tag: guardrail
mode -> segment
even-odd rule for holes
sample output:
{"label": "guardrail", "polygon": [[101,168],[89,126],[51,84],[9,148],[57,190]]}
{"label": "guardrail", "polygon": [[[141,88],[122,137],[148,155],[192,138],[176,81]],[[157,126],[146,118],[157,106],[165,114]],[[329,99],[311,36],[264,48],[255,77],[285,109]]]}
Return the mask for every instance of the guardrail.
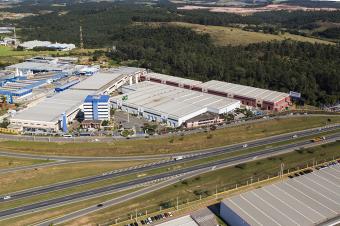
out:
{"label": "guardrail", "polygon": [[[160,206],[151,206],[145,207],[141,210],[134,209],[126,212],[131,214],[112,218],[106,222],[96,225],[105,226],[120,226],[139,221],[146,218],[164,213],[170,212],[174,215],[180,216],[186,213],[194,211],[207,206],[217,204],[223,199],[231,195],[257,188],[267,184],[271,184],[271,183],[286,179],[290,176],[295,175],[307,170],[314,170],[321,166],[330,165],[331,163],[335,163],[340,164],[340,155],[330,160],[325,160],[321,162],[318,162],[313,159],[313,161],[308,161],[303,167],[299,166],[288,169],[283,169],[274,175],[269,175],[260,179],[260,176],[256,181],[252,178],[246,180],[242,183],[234,184],[233,187],[229,186],[223,187],[223,188],[215,186],[215,193],[211,195],[204,197],[201,196],[197,199],[191,201],[178,198],[175,200],[176,204],[168,208],[163,208]],[[156,223],[162,223],[160,221]]]}

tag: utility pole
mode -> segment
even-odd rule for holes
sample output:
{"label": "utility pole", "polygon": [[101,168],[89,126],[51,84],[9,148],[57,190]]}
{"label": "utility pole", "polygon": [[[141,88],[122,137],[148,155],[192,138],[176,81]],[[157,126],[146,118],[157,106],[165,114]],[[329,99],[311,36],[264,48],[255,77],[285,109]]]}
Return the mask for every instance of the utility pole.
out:
{"label": "utility pole", "polygon": [[[83,49],[84,47],[83,40],[83,36],[82,25],[80,25],[80,49]],[[80,22],[81,24],[81,21]]]}
{"label": "utility pole", "polygon": [[14,40],[14,44],[16,47],[17,41],[16,30],[14,26],[13,32]]}
{"label": "utility pole", "polygon": [[137,221],[138,215],[137,210],[138,209],[135,210],[136,219],[135,219],[137,223]]}
{"label": "utility pole", "polygon": [[216,200],[218,198],[217,195],[217,185],[215,185],[215,190]]}

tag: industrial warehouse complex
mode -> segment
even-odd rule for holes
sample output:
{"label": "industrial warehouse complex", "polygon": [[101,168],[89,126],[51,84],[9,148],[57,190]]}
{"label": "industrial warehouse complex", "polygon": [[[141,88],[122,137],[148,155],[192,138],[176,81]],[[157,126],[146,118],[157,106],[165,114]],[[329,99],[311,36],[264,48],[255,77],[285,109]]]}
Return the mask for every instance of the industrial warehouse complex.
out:
{"label": "industrial warehouse complex", "polygon": [[130,78],[136,78],[145,71],[144,69],[121,67],[122,68],[113,69],[103,72],[99,72],[90,77],[89,77],[66,90],[57,94],[38,103],[34,106],[23,110],[19,112],[10,119],[12,126],[22,129],[26,129],[30,130],[39,129],[45,131],[57,131],[62,128],[65,132],[67,129],[62,127],[63,114],[67,115],[65,120],[69,121],[73,120],[79,111],[79,110],[83,108],[83,104],[88,95],[98,95],[108,93],[113,91],[124,84],[130,81]]}
{"label": "industrial warehouse complex", "polygon": [[261,108],[261,109],[279,111],[289,107],[290,102],[290,98],[289,94],[280,92],[247,86],[236,84],[212,80],[205,83],[199,81],[184,79],[166,75],[155,73],[150,73],[142,76],[142,80],[151,81],[184,88],[207,93],[219,96],[226,97],[238,100],[244,105]]}
{"label": "industrial warehouse complex", "polygon": [[340,213],[340,191],[339,193],[340,183],[339,177],[340,169],[340,165],[336,164],[313,172],[306,175],[300,176],[254,190],[223,200],[221,203],[220,215],[229,225],[233,226],[282,225],[297,225],[304,226],[319,225],[331,219],[338,217]]}
{"label": "industrial warehouse complex", "polygon": [[[240,101],[204,93],[156,83],[146,81],[127,87],[123,87],[123,95],[112,98],[112,104],[114,108],[120,108],[132,114],[140,115],[149,120],[151,120],[165,123],[170,126],[177,127],[186,121],[192,118],[207,112],[212,112],[218,114],[222,114],[227,113],[235,109],[240,107]],[[126,93],[126,100],[123,98]]]}
{"label": "industrial warehouse complex", "polygon": [[[85,124],[90,126],[94,120],[98,126],[102,120],[110,120],[110,108],[121,110],[142,118],[173,127],[185,126],[192,127],[212,124],[221,122],[220,115],[229,113],[242,106],[246,106],[271,111],[280,111],[286,109],[290,103],[289,94],[246,86],[217,81],[209,81],[205,83],[199,81],[146,71],[144,68],[122,67],[106,69],[101,69],[97,66],[76,65],[77,59],[68,57],[54,58],[50,57],[35,57],[18,64],[9,66],[5,69],[15,74],[11,77],[3,76],[0,89],[0,94],[4,95],[9,98],[12,102],[31,95],[42,87],[46,89],[48,94],[19,111],[10,118],[10,127],[19,131],[41,131],[50,132],[67,131],[67,126],[83,111]],[[45,88],[53,83],[54,89]]]}

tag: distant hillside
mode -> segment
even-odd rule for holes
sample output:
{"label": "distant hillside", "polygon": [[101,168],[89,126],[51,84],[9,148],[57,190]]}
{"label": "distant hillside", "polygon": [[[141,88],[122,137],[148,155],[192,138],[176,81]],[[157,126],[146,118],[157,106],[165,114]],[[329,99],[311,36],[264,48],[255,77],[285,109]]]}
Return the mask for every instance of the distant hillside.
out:
{"label": "distant hillside", "polygon": [[287,33],[282,34],[278,35],[261,33],[262,32],[255,32],[245,31],[239,28],[228,27],[216,26],[207,26],[195,24],[177,22],[169,23],[169,24],[191,28],[195,31],[199,33],[208,33],[216,44],[224,46],[229,45],[245,45],[253,43],[265,42],[272,41],[281,41],[289,39],[290,40],[305,42],[313,43],[328,44],[335,44],[332,42],[326,41],[315,38],[306,37],[299,35],[295,35]]}

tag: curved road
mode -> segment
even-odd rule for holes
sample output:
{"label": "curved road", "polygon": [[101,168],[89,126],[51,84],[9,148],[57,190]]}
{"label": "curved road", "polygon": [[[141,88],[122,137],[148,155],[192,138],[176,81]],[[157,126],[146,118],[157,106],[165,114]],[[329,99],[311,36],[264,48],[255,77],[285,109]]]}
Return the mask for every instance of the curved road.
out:
{"label": "curved road", "polygon": [[[197,165],[169,172],[162,173],[121,183],[107,186],[77,193],[65,196],[19,207],[2,211],[0,211],[0,219],[4,219],[14,215],[18,215],[39,209],[45,208],[50,208],[56,205],[59,205],[66,202],[75,201],[89,197],[97,196],[101,194],[105,194],[114,192],[125,188],[129,188],[151,182],[156,181],[172,178],[177,175],[182,176],[186,174],[191,174],[192,176],[194,171],[200,174],[211,171],[216,169],[238,164],[244,162],[251,161],[255,159],[259,159],[292,151],[298,148],[306,146],[312,143],[309,141],[303,141],[298,143],[281,146],[239,156],[229,158],[220,160],[214,162]],[[339,133],[328,136],[327,139],[335,140],[340,139],[340,133]]]}
{"label": "curved road", "polygon": [[102,157],[93,157],[71,156],[42,155],[7,151],[0,151],[0,156],[19,158],[39,159],[43,160],[66,161],[121,161],[146,160],[159,159],[163,159],[167,157],[172,157],[180,155],[205,154],[203,153],[214,152],[224,150],[235,147],[239,147],[246,143],[248,144],[248,147],[254,147],[288,140],[292,139],[292,135],[296,135],[300,137],[315,135],[324,132],[334,131],[335,130],[340,129],[340,123],[326,126],[313,128],[300,131],[292,132],[259,139],[241,143],[219,147],[200,150],[196,150],[187,152],[168,154],[146,155],[130,156]]}
{"label": "curved road", "polygon": [[[45,193],[66,189],[72,187],[114,178],[147,171],[172,165],[186,162],[199,159],[206,158],[223,154],[237,151],[244,150],[243,144],[235,144],[227,147],[215,148],[208,151],[204,150],[200,152],[188,154],[182,159],[176,161],[172,159],[164,160],[147,164],[132,167],[124,169],[119,169],[109,172],[94,176],[87,177],[58,183],[50,185],[29,189],[22,191],[14,192],[10,194],[11,198],[12,199],[8,200],[0,199],[0,203],[28,197]],[[251,148],[265,145],[289,140],[293,139],[291,134],[287,134],[254,141],[248,143],[248,147],[246,148]],[[335,126],[321,129],[315,129],[293,133],[300,137],[314,135],[327,131],[331,131],[340,127],[340,125]],[[290,147],[290,145],[297,145],[295,144],[291,144],[283,147]],[[300,141],[299,145],[307,143],[301,142]],[[265,151],[272,150],[270,149],[266,149]],[[306,141],[304,142],[310,143],[310,141]],[[86,157],[84,161],[88,160]]]}

